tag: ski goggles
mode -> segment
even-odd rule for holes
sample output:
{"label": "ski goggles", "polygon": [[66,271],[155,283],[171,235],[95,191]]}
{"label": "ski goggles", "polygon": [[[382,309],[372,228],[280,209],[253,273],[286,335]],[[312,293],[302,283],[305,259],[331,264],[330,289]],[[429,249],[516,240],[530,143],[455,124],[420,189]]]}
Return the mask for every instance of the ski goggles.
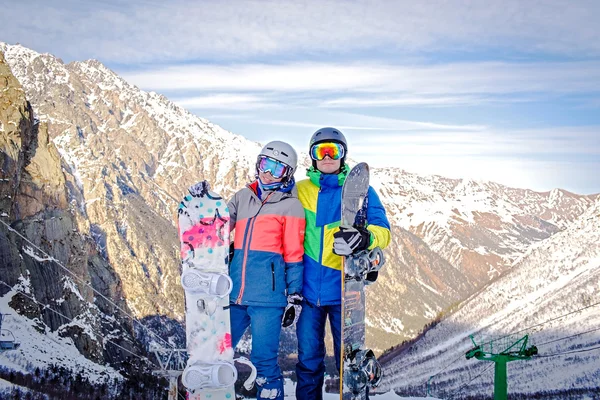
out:
{"label": "ski goggles", "polygon": [[286,164],[280,161],[274,159],[267,156],[262,155],[258,157],[257,168],[259,171],[264,173],[269,172],[273,178],[277,179],[282,178],[288,174],[290,167]]}
{"label": "ski goggles", "polygon": [[321,161],[326,157],[324,156],[328,156],[333,160],[337,160],[344,157],[345,151],[343,145],[339,143],[333,142],[321,142],[323,143],[318,143],[312,146],[310,150],[310,155],[313,160]]}

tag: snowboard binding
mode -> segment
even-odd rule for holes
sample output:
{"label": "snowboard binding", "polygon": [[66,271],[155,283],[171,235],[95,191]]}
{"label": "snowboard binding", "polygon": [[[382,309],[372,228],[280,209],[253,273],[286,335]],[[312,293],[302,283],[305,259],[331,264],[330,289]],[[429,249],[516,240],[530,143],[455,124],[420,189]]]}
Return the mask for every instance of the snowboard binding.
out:
{"label": "snowboard binding", "polygon": [[[197,362],[186,367],[182,375],[182,383],[188,388],[195,391],[208,388],[219,389],[233,385],[237,379],[238,373],[234,365],[228,362],[204,363]],[[255,367],[248,358],[242,356],[233,360],[236,363],[244,364],[252,369],[250,375],[246,380],[243,385],[248,392],[253,388],[257,375],[257,371]]]}
{"label": "snowboard binding", "polygon": [[347,260],[345,264],[345,280],[347,281],[351,280],[362,281],[367,285],[372,284],[377,278],[378,272],[385,263],[385,258],[381,248],[377,247],[369,251],[370,250],[366,250],[351,256]]}
{"label": "snowboard binding", "polygon": [[227,296],[231,292],[233,284],[231,278],[226,274],[203,272],[190,268],[184,271],[181,277],[181,283],[184,289],[185,290],[194,293],[201,293],[216,296],[220,298]]}
{"label": "snowboard binding", "polygon": [[347,378],[345,383],[354,395],[357,395],[364,391],[367,384],[371,388],[377,387],[381,382],[383,375],[382,369],[380,364],[377,360],[372,350],[368,349],[361,350],[356,350],[350,354],[347,358],[348,363],[344,371],[344,376]]}
{"label": "snowboard binding", "polygon": [[227,362],[205,363],[201,363],[197,362],[186,367],[182,375],[182,382],[187,389],[196,390],[210,388],[216,389],[228,387],[233,385],[237,379],[237,370],[233,365]]}
{"label": "snowboard binding", "polygon": [[252,390],[253,387],[257,376],[257,371],[255,367],[249,359],[245,357],[241,356],[233,360],[237,363],[243,364],[250,367],[251,369],[251,374],[246,380],[243,385],[246,390],[248,391]]}
{"label": "snowboard binding", "polygon": [[217,299],[219,298],[212,297],[208,298],[202,298],[198,299],[196,303],[198,310],[210,316],[214,315],[218,310],[222,309],[226,309],[229,307],[222,307],[219,303],[221,302]]}

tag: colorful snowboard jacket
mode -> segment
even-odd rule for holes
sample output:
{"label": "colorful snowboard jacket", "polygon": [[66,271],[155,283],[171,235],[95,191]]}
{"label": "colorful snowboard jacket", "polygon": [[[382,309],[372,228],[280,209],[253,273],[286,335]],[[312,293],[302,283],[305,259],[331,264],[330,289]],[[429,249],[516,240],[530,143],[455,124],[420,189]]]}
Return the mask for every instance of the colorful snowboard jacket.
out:
{"label": "colorful snowboard jacket", "polygon": [[[308,171],[309,179],[303,180],[297,183],[298,191],[298,196],[304,208],[306,219],[306,232],[304,244],[304,267],[303,296],[309,303],[317,305],[334,305],[341,304],[342,276],[342,257],[333,253],[333,234],[339,230],[341,216],[341,203],[342,187],[350,168],[345,164],[341,172],[337,175],[331,174],[323,174],[312,166]],[[371,235],[371,242],[369,249],[376,247],[386,248],[391,239],[390,226],[383,206],[377,194],[372,187],[368,189],[367,228]]]}
{"label": "colorful snowboard jacket", "polygon": [[258,182],[254,181],[236,193],[228,205],[230,216],[230,227],[234,230],[234,255],[230,265],[230,276],[233,282],[233,288],[230,294],[230,302],[244,305],[265,306],[287,306],[287,294],[302,293],[303,264],[302,259],[304,251],[303,246],[305,223],[304,211],[297,197],[295,187],[289,187],[284,191],[271,191],[262,193],[262,201],[258,194]]}

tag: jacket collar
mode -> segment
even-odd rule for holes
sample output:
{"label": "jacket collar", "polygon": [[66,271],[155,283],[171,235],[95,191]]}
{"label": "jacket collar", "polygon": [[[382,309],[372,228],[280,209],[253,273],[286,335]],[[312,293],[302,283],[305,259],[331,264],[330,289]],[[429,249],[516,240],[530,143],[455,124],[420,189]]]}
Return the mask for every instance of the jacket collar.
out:
{"label": "jacket collar", "polygon": [[278,202],[284,198],[291,197],[297,197],[294,190],[295,188],[295,182],[292,177],[292,181],[286,186],[274,191],[262,191],[259,186],[258,180],[254,180],[254,181],[246,185],[246,186],[261,202],[267,200],[268,197],[269,202]]}
{"label": "jacket collar", "polygon": [[314,167],[310,167],[307,171],[307,175],[312,183],[319,187],[338,187],[342,186],[348,174],[350,169],[346,163],[341,167],[341,171],[337,174],[325,174],[320,171]]}

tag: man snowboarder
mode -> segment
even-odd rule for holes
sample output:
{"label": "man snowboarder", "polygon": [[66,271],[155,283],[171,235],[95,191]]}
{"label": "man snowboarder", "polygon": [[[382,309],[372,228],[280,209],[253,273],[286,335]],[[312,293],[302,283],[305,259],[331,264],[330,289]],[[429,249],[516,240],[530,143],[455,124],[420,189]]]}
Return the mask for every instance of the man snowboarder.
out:
{"label": "man snowboarder", "polygon": [[306,218],[306,231],[304,245],[304,269],[302,310],[297,325],[298,351],[296,400],[322,400],[322,387],[324,382],[325,364],[325,322],[329,318],[333,338],[336,364],[339,371],[340,365],[341,319],[342,257],[376,247],[385,248],[391,240],[390,227],[383,205],[374,189],[369,187],[367,198],[366,227],[340,227],[342,192],[342,186],[350,169],[345,162],[348,150],[347,142],[342,132],[335,128],[327,127],[316,131],[312,136],[309,143],[309,151],[312,161],[312,167],[307,170],[308,179],[298,182],[298,197],[303,206]]}

